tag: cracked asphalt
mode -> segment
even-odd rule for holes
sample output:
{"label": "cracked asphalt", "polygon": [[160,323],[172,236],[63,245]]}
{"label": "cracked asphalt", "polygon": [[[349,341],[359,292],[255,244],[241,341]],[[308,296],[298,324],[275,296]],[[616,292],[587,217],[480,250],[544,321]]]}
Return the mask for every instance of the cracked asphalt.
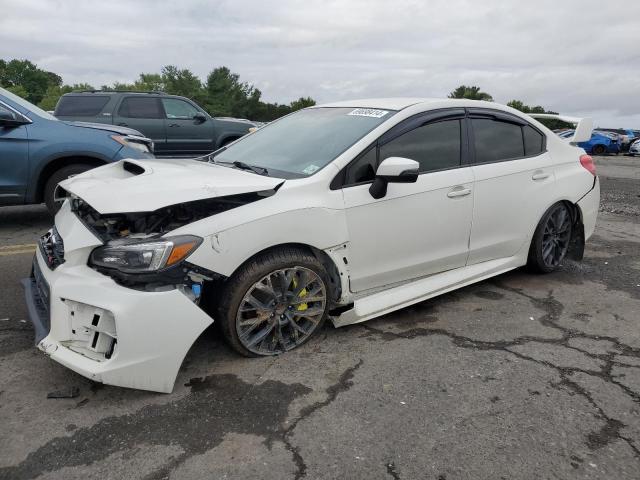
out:
{"label": "cracked asphalt", "polygon": [[[221,342],[215,330],[205,332],[190,351],[170,396],[95,384],[53,362],[35,350],[18,280],[29,273],[32,244],[51,221],[42,207],[0,208],[0,479],[286,479],[532,479],[640,479],[640,160],[613,156],[596,159],[602,186],[602,205],[597,227],[582,263],[566,262],[560,271],[549,275],[533,275],[517,270],[362,324],[335,329],[327,325],[319,336],[300,349],[276,358],[248,359],[237,356]],[[80,390],[76,398],[47,399],[47,393],[75,386]]]}

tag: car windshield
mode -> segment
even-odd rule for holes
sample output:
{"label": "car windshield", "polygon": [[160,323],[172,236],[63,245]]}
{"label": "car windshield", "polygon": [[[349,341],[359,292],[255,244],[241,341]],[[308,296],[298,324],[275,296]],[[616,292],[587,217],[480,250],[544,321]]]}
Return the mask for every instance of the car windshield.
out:
{"label": "car windshield", "polygon": [[302,110],[287,116],[254,132],[213,156],[216,163],[233,164],[238,167],[257,167],[262,173],[285,178],[299,178],[309,176],[326,166],[365,135],[390,117],[395,112],[388,110],[353,108],[339,108],[323,107]]}
{"label": "car windshield", "polygon": [[57,118],[45,111],[36,106],[24,99],[6,90],[7,89],[0,88],[0,95],[4,96],[11,101],[16,104],[17,104],[30,112],[35,114],[45,119],[52,120],[57,120]]}

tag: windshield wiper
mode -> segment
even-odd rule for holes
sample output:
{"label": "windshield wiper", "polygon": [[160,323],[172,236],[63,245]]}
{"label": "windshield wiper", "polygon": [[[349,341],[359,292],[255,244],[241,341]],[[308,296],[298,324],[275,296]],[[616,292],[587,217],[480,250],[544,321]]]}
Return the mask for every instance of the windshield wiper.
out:
{"label": "windshield wiper", "polygon": [[266,168],[258,166],[251,165],[241,161],[234,161],[232,164],[236,167],[240,169],[253,171],[255,173],[262,175],[268,175],[268,171]]}

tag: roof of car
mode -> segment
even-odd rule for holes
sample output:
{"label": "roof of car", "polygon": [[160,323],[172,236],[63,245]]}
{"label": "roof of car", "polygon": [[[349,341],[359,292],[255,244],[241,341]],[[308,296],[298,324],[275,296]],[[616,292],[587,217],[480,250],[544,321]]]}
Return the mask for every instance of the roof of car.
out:
{"label": "roof of car", "polygon": [[397,98],[381,98],[359,99],[329,103],[320,105],[317,107],[331,107],[376,108],[392,110],[400,110],[415,104],[422,103],[440,102],[444,99],[424,98],[406,98],[401,97]]}

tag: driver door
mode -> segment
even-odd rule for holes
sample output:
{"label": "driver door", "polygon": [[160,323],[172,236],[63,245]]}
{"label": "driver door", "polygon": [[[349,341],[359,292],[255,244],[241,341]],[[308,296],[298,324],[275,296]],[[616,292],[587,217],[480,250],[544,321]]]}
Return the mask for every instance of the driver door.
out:
{"label": "driver door", "polygon": [[[387,132],[376,144],[347,167],[343,193],[350,244],[350,287],[353,292],[360,292],[465,266],[467,258],[473,206],[473,172],[464,162],[467,152],[466,131],[463,109],[428,114],[410,119]],[[420,174],[416,183],[389,183],[386,196],[376,200],[368,193],[373,172],[382,160],[391,157],[405,157],[420,163]]]}
{"label": "driver door", "polygon": [[168,153],[179,155],[187,155],[194,156],[203,155],[215,150],[213,130],[214,130],[212,119],[206,115],[204,120],[195,118],[194,117],[202,112],[190,103],[184,100],[176,98],[162,98],[162,103],[164,108],[166,119],[167,149]]}

